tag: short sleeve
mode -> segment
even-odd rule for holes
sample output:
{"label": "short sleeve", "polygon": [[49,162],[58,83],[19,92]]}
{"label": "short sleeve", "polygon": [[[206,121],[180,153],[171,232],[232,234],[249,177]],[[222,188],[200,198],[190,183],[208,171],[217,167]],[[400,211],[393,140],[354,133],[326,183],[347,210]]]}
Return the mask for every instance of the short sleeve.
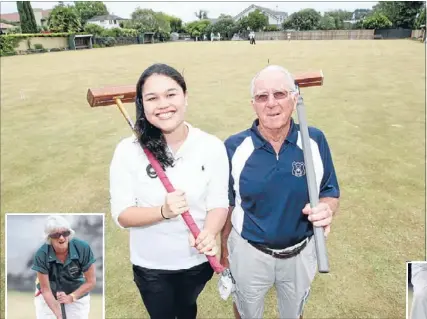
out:
{"label": "short sleeve", "polygon": [[129,149],[130,143],[133,143],[129,140],[124,140],[116,147],[110,166],[110,198],[111,212],[113,219],[120,228],[125,228],[119,224],[118,219],[120,214],[128,207],[136,206],[136,203],[133,186],[133,178],[131,172],[131,168],[129,164],[132,155]]}
{"label": "short sleeve", "polygon": [[33,260],[33,264],[31,268],[31,269],[41,273],[44,274],[48,274],[49,270],[46,253],[39,249],[36,253]]}
{"label": "short sleeve", "polygon": [[340,190],[335,170],[330,149],[326,137],[322,134],[322,139],[320,147],[320,151],[324,168],[324,172],[320,187],[319,198],[331,197],[336,198],[340,198]]}
{"label": "short sleeve", "polygon": [[213,148],[215,151],[211,157],[211,165],[210,174],[211,174],[208,185],[208,189],[206,201],[206,206],[208,211],[215,208],[228,208],[228,202],[229,166],[228,159],[225,147],[220,140],[216,141],[217,145]]}
{"label": "short sleeve", "polygon": [[81,241],[81,246],[80,259],[79,261],[82,268],[82,271],[85,272],[89,269],[92,264],[96,262],[93,252],[89,244],[83,241]]}

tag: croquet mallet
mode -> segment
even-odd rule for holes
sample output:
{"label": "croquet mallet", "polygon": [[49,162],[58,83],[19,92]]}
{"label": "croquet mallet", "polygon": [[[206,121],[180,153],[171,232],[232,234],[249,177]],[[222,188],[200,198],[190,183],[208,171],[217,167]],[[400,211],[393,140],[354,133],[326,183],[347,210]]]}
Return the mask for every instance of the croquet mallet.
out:
{"label": "croquet mallet", "polygon": [[[91,107],[117,105],[117,106],[136,136],[135,129],[133,122],[122,103],[134,103],[136,98],[136,85],[127,85],[125,86],[117,86],[92,89],[88,89],[87,96],[87,101]],[[297,106],[302,140],[307,179],[309,185],[310,201],[311,207],[317,206],[318,201],[318,195],[316,181],[309,140],[308,135],[308,130],[303,105],[299,102]],[[329,269],[327,253],[324,236],[323,227],[314,227],[314,234],[316,245],[316,250],[318,265],[318,269],[320,273],[328,273]],[[294,77],[296,83],[299,88],[323,85],[323,75],[321,71],[319,72],[309,72],[298,74]],[[145,153],[156,173],[159,178],[168,192],[173,192],[174,189],[164,172],[162,168],[153,155],[148,149],[144,148]],[[181,215],[195,239],[199,235],[200,230],[187,210]],[[215,256],[206,256],[214,271],[223,275],[229,276],[229,270],[224,268],[218,261]],[[300,96],[299,101],[303,101]]]}

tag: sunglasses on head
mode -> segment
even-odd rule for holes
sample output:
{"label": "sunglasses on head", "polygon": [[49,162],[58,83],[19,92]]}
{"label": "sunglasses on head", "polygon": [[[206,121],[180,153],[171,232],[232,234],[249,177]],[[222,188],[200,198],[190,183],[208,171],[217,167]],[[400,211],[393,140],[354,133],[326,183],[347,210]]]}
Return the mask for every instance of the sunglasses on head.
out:
{"label": "sunglasses on head", "polygon": [[65,231],[63,232],[59,232],[53,233],[49,235],[50,238],[57,239],[61,237],[62,235],[65,238],[69,236],[70,236],[71,232],[69,231]]}

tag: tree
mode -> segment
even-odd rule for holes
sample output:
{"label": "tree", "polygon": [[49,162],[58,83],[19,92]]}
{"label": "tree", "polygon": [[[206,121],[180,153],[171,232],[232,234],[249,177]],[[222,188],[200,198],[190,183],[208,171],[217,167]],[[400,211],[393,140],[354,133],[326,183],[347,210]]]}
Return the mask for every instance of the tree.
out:
{"label": "tree", "polygon": [[424,5],[421,9],[415,23],[415,27],[416,29],[420,29],[422,25],[426,25],[426,6]]}
{"label": "tree", "polygon": [[309,30],[314,30],[318,29],[321,17],[321,14],[313,9],[304,9],[299,11],[292,14],[288,19],[283,22],[283,29]]}
{"label": "tree", "polygon": [[233,35],[235,32],[235,28],[236,26],[234,21],[232,17],[226,16],[222,16],[222,14],[218,20],[217,20],[215,24],[212,25],[212,31],[215,33],[219,32],[219,33],[223,35],[227,38],[230,39]]}
{"label": "tree", "polygon": [[414,28],[416,20],[417,15],[425,2],[421,1],[382,1],[374,6],[374,11],[383,14],[392,22],[392,26],[396,28],[407,28],[409,29]]}
{"label": "tree", "polygon": [[259,31],[263,29],[265,27],[269,25],[268,21],[268,17],[261,12],[261,10],[257,9],[256,10],[248,14],[247,19],[247,23],[251,30],[255,31]]}
{"label": "tree", "polygon": [[79,15],[82,24],[84,24],[91,18],[97,16],[104,15],[108,15],[109,13],[106,6],[103,2],[99,1],[77,1],[73,3],[75,3],[75,7]]}
{"label": "tree", "polygon": [[[353,12],[342,10],[333,10],[335,11],[331,11],[325,12],[324,16],[328,16],[333,18],[334,20],[334,28],[340,30],[345,29],[345,26],[344,21],[349,20],[352,18]],[[323,23],[327,22],[324,19]],[[329,20],[331,19],[326,19]]]}
{"label": "tree", "polygon": [[353,13],[355,21],[356,20],[361,20],[368,16],[372,14],[374,12],[370,9],[356,9]]}
{"label": "tree", "polygon": [[53,8],[48,19],[48,25],[49,29],[53,32],[79,32],[82,28],[80,18],[78,13],[74,6],[67,6],[59,4]]}
{"label": "tree", "polygon": [[379,12],[377,12],[372,15],[364,19],[362,23],[364,29],[379,29],[388,28],[392,26],[392,22],[383,14]]}
{"label": "tree", "polygon": [[157,19],[156,14],[152,9],[142,9],[138,7],[131,15],[131,22],[132,28],[139,30],[141,32],[155,32],[158,28],[158,23]]}
{"label": "tree", "polygon": [[246,16],[243,17],[237,21],[236,26],[237,33],[238,32],[245,32],[249,29],[248,28],[250,29],[249,24],[249,18]]}
{"label": "tree", "polygon": [[327,14],[323,14],[325,15],[321,17],[319,24],[319,29],[324,30],[332,30],[336,29],[336,21],[333,16]]}
{"label": "tree", "polygon": [[169,22],[170,26],[172,32],[177,32],[179,33],[184,31],[184,29],[183,24],[181,19],[177,17],[168,15],[165,14]]}
{"label": "tree", "polygon": [[193,37],[198,37],[202,35],[207,33],[207,31],[206,31],[209,25],[211,25],[211,22],[208,20],[197,20],[187,24],[185,27],[187,33],[188,33]]}
{"label": "tree", "polygon": [[208,19],[208,11],[201,9],[199,10],[198,11],[194,13],[196,17],[200,20]]}
{"label": "tree", "polygon": [[167,15],[162,12],[155,12],[154,16],[156,20],[157,23],[156,28],[154,31],[159,35],[164,38],[169,36],[170,32],[171,32],[171,28],[168,15]]}
{"label": "tree", "polygon": [[31,6],[31,2],[27,1],[17,1],[17,5],[18,11],[20,18],[20,24],[22,32],[23,33],[37,33],[38,29],[37,28],[37,24],[35,18],[34,13]]}

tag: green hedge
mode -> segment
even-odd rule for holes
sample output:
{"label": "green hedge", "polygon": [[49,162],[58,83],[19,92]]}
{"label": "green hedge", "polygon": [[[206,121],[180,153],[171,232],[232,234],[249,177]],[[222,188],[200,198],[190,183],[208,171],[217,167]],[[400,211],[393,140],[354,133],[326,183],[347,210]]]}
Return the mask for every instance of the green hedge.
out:
{"label": "green hedge", "polygon": [[82,32],[78,33],[53,33],[47,34],[43,33],[27,34],[13,34],[3,35],[0,37],[11,37],[18,38],[23,39],[21,38],[38,37],[67,37],[71,35],[78,34],[88,34],[85,32]]}
{"label": "green hedge", "polygon": [[21,42],[21,38],[14,37],[10,36],[0,36],[0,56],[7,56],[14,55],[16,54],[15,50],[19,45],[20,40]]}

